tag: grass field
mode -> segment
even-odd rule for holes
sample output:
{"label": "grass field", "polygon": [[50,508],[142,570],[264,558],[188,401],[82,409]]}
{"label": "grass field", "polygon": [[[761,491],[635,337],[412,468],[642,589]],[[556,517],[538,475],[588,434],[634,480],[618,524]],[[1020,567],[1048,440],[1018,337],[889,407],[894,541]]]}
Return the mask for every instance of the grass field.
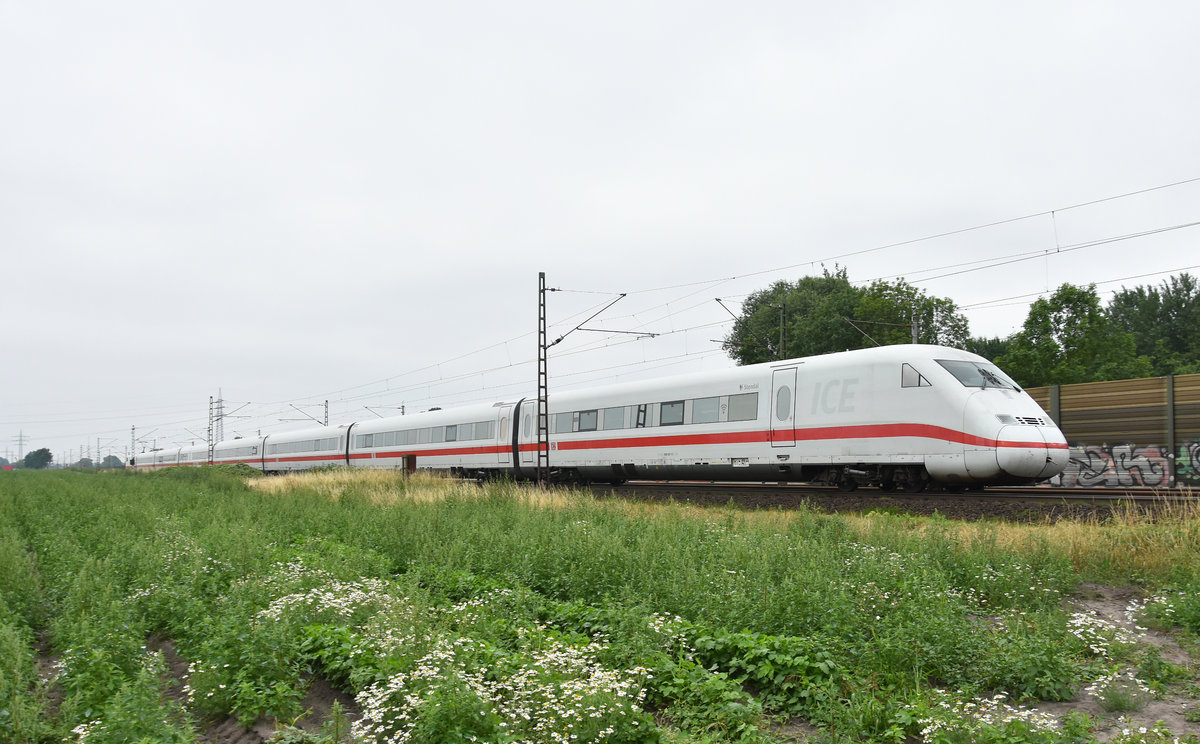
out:
{"label": "grass field", "polygon": [[[634,503],[496,482],[485,487],[381,472],[332,472],[265,480],[232,470],[202,468],[153,473],[12,472],[0,475],[0,742],[213,742],[213,723],[231,715],[246,723],[273,721],[279,742],[767,742],[776,741],[985,742],[1194,741],[1198,723],[1196,669],[1175,643],[1191,648],[1200,628],[1200,516],[1186,507],[1151,523],[1130,513],[1105,523],[1020,526],[879,515],[829,516],[805,509],[759,512]],[[1128,615],[1142,627],[1073,606],[1081,584],[1132,589]],[[305,693],[319,679],[354,697],[326,722],[305,714]],[[1146,716],[1169,703],[1175,713],[1163,726]],[[1150,633],[1172,638],[1170,649],[1146,641]],[[188,665],[173,671],[164,643]]]}

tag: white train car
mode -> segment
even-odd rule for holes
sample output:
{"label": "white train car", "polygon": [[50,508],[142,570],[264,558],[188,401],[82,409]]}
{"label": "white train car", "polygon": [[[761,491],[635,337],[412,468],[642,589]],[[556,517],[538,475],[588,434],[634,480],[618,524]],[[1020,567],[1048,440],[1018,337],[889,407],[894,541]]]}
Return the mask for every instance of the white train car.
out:
{"label": "white train car", "polygon": [[298,471],[332,465],[344,465],[346,461],[346,428],[321,426],[278,434],[272,434],[263,438],[261,446],[262,454],[261,466],[264,472],[273,473]]}
{"label": "white train car", "polygon": [[348,464],[359,467],[380,468],[401,468],[411,471],[418,468],[477,473],[509,472],[514,456],[511,438],[513,411],[517,404],[496,403],[434,410],[412,415],[382,418],[352,425],[349,430]]}
{"label": "white train car", "polygon": [[209,459],[208,444],[198,445],[193,445],[195,444],[180,448],[177,464],[183,466],[198,466],[208,464]]}
{"label": "white train car", "polygon": [[181,448],[176,447],[168,449],[159,449],[143,452],[134,456],[132,467],[137,470],[157,470],[178,465]]}
{"label": "white train car", "polygon": [[660,478],[820,482],[853,488],[862,483],[919,490],[930,482],[967,485],[1030,483],[1052,477],[1065,467],[1068,453],[1066,439],[1036,402],[986,359],[967,352],[938,346],[899,345],[756,365],[590,391],[551,395],[551,467],[575,471],[584,479]]}
{"label": "white train car", "polygon": [[228,465],[245,464],[259,470],[263,468],[263,455],[262,438],[239,438],[217,443],[213,449],[213,464],[224,464]]}
{"label": "white train car", "polygon": [[[549,402],[549,458],[551,479],[618,482],[630,479],[681,479],[808,482],[831,484],[850,489],[863,485],[919,491],[931,483],[954,487],[1034,483],[1057,475],[1067,466],[1068,448],[1063,434],[1034,400],[984,357],[942,346],[896,345],[576,391],[552,392]],[[310,428],[262,438],[219,443],[214,449],[214,462],[244,462],[268,472],[287,472],[338,464],[360,467],[444,470],[469,477],[534,477],[537,451],[536,397],[514,401],[473,405],[333,427]],[[188,462],[191,449],[154,452],[150,463],[138,457],[138,469]]]}

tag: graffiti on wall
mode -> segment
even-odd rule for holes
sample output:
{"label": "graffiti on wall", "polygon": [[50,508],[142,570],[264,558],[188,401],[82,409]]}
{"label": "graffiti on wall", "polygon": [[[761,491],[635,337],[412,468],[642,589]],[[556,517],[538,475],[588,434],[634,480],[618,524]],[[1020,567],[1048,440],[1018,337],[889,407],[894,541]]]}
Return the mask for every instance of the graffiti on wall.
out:
{"label": "graffiti on wall", "polygon": [[1074,487],[1085,488],[1170,487],[1178,485],[1200,486],[1200,442],[1190,441],[1184,443],[1173,459],[1167,448],[1158,445],[1140,446],[1126,443],[1076,446],[1071,446],[1069,463],[1062,474],[1046,482],[1046,486],[1068,488]]}
{"label": "graffiti on wall", "polygon": [[1180,448],[1175,464],[1175,471],[1176,485],[1181,486],[1186,485],[1194,487],[1200,487],[1200,441],[1190,441],[1184,443]]}
{"label": "graffiti on wall", "polygon": [[1107,487],[1114,488],[1141,486],[1162,487],[1169,485],[1170,471],[1169,458],[1163,448],[1156,446],[1139,447],[1128,444],[1089,446],[1078,448],[1073,447],[1067,469],[1061,476],[1063,487],[1101,488]]}

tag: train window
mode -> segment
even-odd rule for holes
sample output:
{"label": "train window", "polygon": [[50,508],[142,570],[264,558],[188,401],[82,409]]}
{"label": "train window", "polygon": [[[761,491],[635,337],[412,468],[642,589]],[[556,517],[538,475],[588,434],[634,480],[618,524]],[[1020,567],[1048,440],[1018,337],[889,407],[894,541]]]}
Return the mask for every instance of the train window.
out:
{"label": "train window", "polygon": [[694,399],[692,409],[692,423],[696,424],[707,423],[714,423],[718,421],[719,411],[719,398],[717,397]]}
{"label": "train window", "polygon": [[477,422],[474,427],[475,429],[475,439],[494,439],[494,427],[495,423],[492,421],[486,421],[484,422]]}
{"label": "train window", "polygon": [[364,435],[358,435],[356,445],[359,448],[367,448],[372,447],[373,435],[369,434]]}
{"label": "train window", "polygon": [[604,430],[612,430],[625,428],[625,407],[612,407],[603,409],[603,426]]}
{"label": "train window", "polygon": [[532,419],[531,415],[527,414],[523,419],[522,428],[522,438],[530,438],[530,432]]}
{"label": "train window", "polygon": [[449,442],[454,442],[457,438],[457,426],[452,425],[444,427],[444,441]]}
{"label": "train window", "polygon": [[431,443],[441,443],[445,441],[445,431],[446,427],[439,427],[431,427]]}
{"label": "train window", "polygon": [[598,422],[598,410],[593,409],[588,411],[581,411],[579,414],[579,423],[578,430],[582,432],[587,431],[596,431]]}
{"label": "train window", "polygon": [[758,392],[753,393],[746,393],[729,396],[729,407],[727,421],[749,421],[757,419],[758,413]]}
{"label": "train window", "polygon": [[684,420],[684,401],[663,402],[660,407],[660,425],[665,426],[682,424]]}
{"label": "train window", "polygon": [[469,441],[475,439],[475,424],[463,424],[458,426],[458,441]]}
{"label": "train window", "polygon": [[902,364],[902,375],[901,382],[903,388],[931,386],[931,383],[922,376],[917,370],[907,363]]}
{"label": "train window", "polygon": [[423,428],[418,431],[418,444],[428,444],[431,440],[432,428]]}
{"label": "train window", "polygon": [[779,421],[789,421],[792,417],[792,410],[791,391],[789,386],[783,384],[776,392],[776,416]]}
{"label": "train window", "polygon": [[574,413],[560,413],[555,415],[555,427],[556,433],[571,433],[573,430]]}
{"label": "train window", "polygon": [[964,386],[984,388],[990,387],[1014,389],[1020,391],[1020,388],[997,367],[989,363],[978,363],[971,361],[947,360],[937,360],[938,363],[958,379]]}

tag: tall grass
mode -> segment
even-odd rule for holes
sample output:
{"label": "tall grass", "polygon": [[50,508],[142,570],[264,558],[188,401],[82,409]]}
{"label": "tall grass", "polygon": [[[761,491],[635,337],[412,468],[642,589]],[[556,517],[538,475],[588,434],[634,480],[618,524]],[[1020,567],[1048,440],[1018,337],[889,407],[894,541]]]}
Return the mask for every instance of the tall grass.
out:
{"label": "tall grass", "polygon": [[[482,699],[525,700],[568,722],[559,693],[583,685],[615,722],[630,694],[659,711],[664,734],[678,741],[766,741],[760,706],[866,740],[893,740],[916,733],[918,713],[935,687],[1004,692],[1016,699],[1067,699],[1125,652],[1110,629],[1081,636],[1060,602],[1081,577],[1167,582],[1177,576],[1166,564],[1140,563],[1128,553],[1169,548],[1175,565],[1197,565],[1188,519],[1023,527],[955,523],[879,514],[848,518],[797,510],[756,512],[605,500],[569,490],[527,488],[508,483],[475,484],[369,470],[250,479],[225,469],[183,469],[151,474],[13,473],[0,481],[0,546],[0,564],[23,578],[0,583],[0,594],[19,636],[14,669],[31,669],[34,633],[44,632],[63,661],[58,683],[65,697],[52,730],[95,741],[126,736],[173,742],[192,739],[197,714],[234,712],[248,722],[261,715],[296,717],[307,674],[324,673],[381,707],[371,715],[384,727],[398,705],[445,734],[428,705],[476,706]],[[186,705],[172,703],[162,686],[161,660],[142,647],[151,634],[167,635],[193,664]],[[26,694],[22,715],[45,726],[47,715]],[[486,726],[498,727],[516,713],[497,703]],[[549,677],[538,672],[551,657],[562,662]],[[630,741],[648,740],[636,726],[622,730]],[[517,678],[536,685],[518,690],[508,685]]]}
{"label": "tall grass", "polygon": [[914,518],[877,513],[844,517],[846,524],[855,533],[867,539],[886,539],[884,535],[909,536],[918,544],[947,540],[964,550],[976,550],[985,545],[1010,554],[1051,553],[1070,562],[1083,580],[1121,584],[1142,584],[1152,587],[1185,579],[1200,574],[1200,496],[1195,497],[1189,492],[1186,500],[1162,500],[1147,511],[1129,503],[1117,503],[1109,514],[1051,523],[955,522],[942,519]]}
{"label": "tall grass", "polygon": [[40,741],[48,731],[44,697],[40,694],[35,660],[34,631],[42,619],[42,600],[34,561],[14,523],[15,513],[10,502],[0,495],[0,741],[22,744]]}

